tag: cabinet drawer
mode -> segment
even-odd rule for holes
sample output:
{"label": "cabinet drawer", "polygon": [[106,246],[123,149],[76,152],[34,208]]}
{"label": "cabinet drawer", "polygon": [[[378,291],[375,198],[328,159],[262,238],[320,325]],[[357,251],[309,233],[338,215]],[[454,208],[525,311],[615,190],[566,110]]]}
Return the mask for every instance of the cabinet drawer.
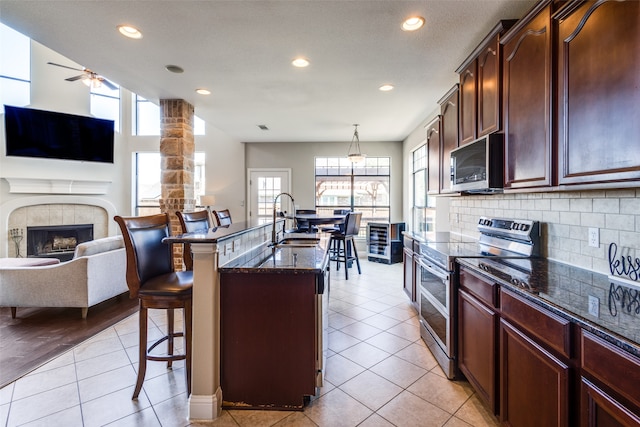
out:
{"label": "cabinet drawer", "polygon": [[413,249],[413,244],[414,240],[412,238],[405,236],[403,238],[404,248],[406,248],[412,251]]}
{"label": "cabinet drawer", "polygon": [[483,302],[492,307],[497,307],[497,292],[498,286],[494,283],[470,270],[464,267],[460,267],[460,287],[466,289],[471,294]]}
{"label": "cabinet drawer", "polygon": [[587,373],[610,388],[640,408],[640,395],[637,388],[640,383],[640,360],[596,336],[583,330],[581,336],[581,363],[583,374]]}
{"label": "cabinet drawer", "polygon": [[568,358],[571,358],[571,348],[570,344],[571,340],[571,325],[569,320],[560,317],[541,307],[537,306],[512,292],[502,288],[500,294],[500,302],[503,316],[508,318],[522,329],[527,331],[534,337],[546,344],[552,349]]}

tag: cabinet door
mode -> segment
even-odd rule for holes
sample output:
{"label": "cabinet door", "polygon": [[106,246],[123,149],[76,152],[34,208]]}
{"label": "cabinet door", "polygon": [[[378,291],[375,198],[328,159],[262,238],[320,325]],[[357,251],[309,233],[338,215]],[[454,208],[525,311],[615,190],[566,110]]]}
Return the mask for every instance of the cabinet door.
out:
{"label": "cabinet door", "polygon": [[500,104],[501,62],[499,38],[497,33],[491,40],[480,54],[477,60],[477,103],[477,136],[479,137],[496,131],[500,129],[501,108]]}
{"label": "cabinet door", "polygon": [[500,397],[500,417],[505,424],[515,426],[569,426],[569,367],[502,318],[500,322],[500,348],[501,362]]}
{"label": "cabinet door", "polygon": [[442,131],[440,156],[440,193],[452,192],[451,183],[451,171],[450,154],[452,150],[458,147],[458,98],[459,94],[458,85],[455,85],[445,96],[439,103],[441,106],[441,131]]}
{"label": "cabinet door", "polygon": [[496,342],[498,315],[464,290],[460,290],[458,297],[459,305],[458,310],[458,356],[459,368],[474,387],[480,396],[489,406],[493,412],[497,414],[497,382],[496,367],[497,359]]}
{"label": "cabinet door", "polygon": [[404,247],[403,252],[403,260],[404,272],[403,289],[411,301],[415,306],[416,302],[416,298],[415,291],[416,287],[415,276],[415,265],[413,259],[413,252]]}
{"label": "cabinet door", "polygon": [[505,143],[505,188],[515,188],[548,186],[552,184],[552,161],[550,120],[551,92],[551,55],[550,6],[548,5],[540,10],[536,9],[528,15],[501,40],[503,47],[503,91],[504,95],[503,104]]}
{"label": "cabinet door", "polygon": [[477,61],[473,60],[460,74],[459,98],[460,100],[459,115],[460,113],[459,122],[459,145],[463,145],[472,141],[476,138],[476,97]]}
{"label": "cabinet door", "polygon": [[436,119],[427,126],[427,138],[426,136],[428,155],[428,194],[438,194],[440,191],[440,144],[441,128],[440,130],[441,120],[439,115]]}
{"label": "cabinet door", "polygon": [[623,427],[636,426],[640,425],[640,415],[635,414],[604,392],[583,377],[581,384],[581,427]]}
{"label": "cabinet door", "polygon": [[559,184],[588,183],[640,179],[640,145],[638,141],[640,133],[640,1],[587,1],[576,6],[572,5],[556,17],[558,62],[558,130]]}

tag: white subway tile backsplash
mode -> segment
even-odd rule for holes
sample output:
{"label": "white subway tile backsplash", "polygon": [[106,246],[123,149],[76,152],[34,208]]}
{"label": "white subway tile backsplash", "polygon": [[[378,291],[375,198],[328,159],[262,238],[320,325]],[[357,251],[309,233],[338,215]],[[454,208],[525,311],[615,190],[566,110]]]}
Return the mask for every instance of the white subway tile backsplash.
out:
{"label": "white subway tile backsplash", "polygon": [[[557,192],[541,193],[517,193],[487,196],[483,195],[450,198],[450,230],[477,237],[477,220],[479,216],[520,218],[540,221],[542,233],[541,254],[546,257],[609,275],[608,251],[610,243],[615,243],[620,247],[626,247],[627,253],[640,254],[640,189],[623,189],[617,190]],[[598,227],[600,232],[600,245],[597,249],[588,246],[588,227]],[[453,221],[457,214],[460,218],[460,222]]]}
{"label": "white subway tile backsplash", "polygon": [[594,227],[601,228],[605,227],[605,214],[599,213],[582,212],[581,215],[581,219],[580,224],[584,227]]}
{"label": "white subway tile backsplash", "polygon": [[606,214],[605,219],[605,224],[606,228],[616,229],[620,230],[633,231],[635,230],[635,219],[633,215],[611,214]]}
{"label": "white subway tile backsplash", "polygon": [[573,212],[593,212],[593,206],[592,199],[580,198],[570,199],[570,210]]}
{"label": "white subway tile backsplash", "polygon": [[614,214],[620,213],[620,203],[618,199],[596,198],[593,201],[593,212],[606,213],[616,213]]}

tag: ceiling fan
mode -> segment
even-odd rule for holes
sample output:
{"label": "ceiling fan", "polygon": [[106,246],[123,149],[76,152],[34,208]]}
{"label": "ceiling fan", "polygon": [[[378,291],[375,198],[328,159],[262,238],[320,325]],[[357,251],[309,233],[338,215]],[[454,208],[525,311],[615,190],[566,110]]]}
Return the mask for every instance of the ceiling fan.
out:
{"label": "ceiling fan", "polygon": [[64,65],[51,62],[47,62],[47,64],[82,72],[82,74],[64,79],[67,81],[75,81],[80,80],[86,85],[93,88],[98,88],[103,84],[107,87],[112,90],[118,89],[118,87],[93,71],[87,68],[83,68],[81,69]]}

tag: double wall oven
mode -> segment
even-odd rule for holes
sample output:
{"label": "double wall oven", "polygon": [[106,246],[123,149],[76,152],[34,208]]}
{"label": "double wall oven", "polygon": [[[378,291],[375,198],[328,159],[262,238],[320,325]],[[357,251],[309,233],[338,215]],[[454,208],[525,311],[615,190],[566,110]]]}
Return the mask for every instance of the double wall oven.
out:
{"label": "double wall oven", "polygon": [[453,233],[431,233],[426,236],[425,242],[420,245],[420,253],[417,257],[417,266],[416,276],[421,336],[442,368],[447,377],[452,379],[457,377],[456,356],[456,341],[457,291],[458,287],[455,263],[455,259],[461,257],[482,257],[524,259],[537,255],[540,231],[537,221],[505,219],[496,219],[481,217],[478,222],[478,230],[480,234],[479,240]]}

